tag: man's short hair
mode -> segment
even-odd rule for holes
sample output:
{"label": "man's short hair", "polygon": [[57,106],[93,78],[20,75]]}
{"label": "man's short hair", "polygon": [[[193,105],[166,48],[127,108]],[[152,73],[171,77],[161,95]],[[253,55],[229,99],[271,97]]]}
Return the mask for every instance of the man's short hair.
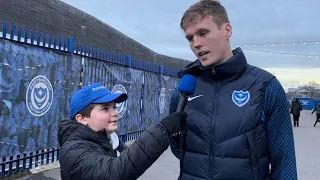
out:
{"label": "man's short hair", "polygon": [[180,26],[184,31],[186,23],[193,22],[194,20],[198,20],[199,17],[201,21],[202,19],[208,16],[210,16],[214,17],[214,21],[217,25],[219,29],[224,23],[229,23],[229,19],[226,11],[224,7],[216,0],[202,0],[197,3],[189,7],[189,8],[184,14],[181,20]]}

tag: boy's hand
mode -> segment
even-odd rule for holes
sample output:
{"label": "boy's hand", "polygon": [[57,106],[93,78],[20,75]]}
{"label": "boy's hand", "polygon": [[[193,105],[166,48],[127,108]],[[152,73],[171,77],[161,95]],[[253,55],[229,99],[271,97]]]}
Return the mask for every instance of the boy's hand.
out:
{"label": "boy's hand", "polygon": [[185,112],[176,112],[169,115],[160,121],[160,122],[167,130],[170,137],[171,137],[182,134],[183,131],[185,130],[186,124],[187,113]]}

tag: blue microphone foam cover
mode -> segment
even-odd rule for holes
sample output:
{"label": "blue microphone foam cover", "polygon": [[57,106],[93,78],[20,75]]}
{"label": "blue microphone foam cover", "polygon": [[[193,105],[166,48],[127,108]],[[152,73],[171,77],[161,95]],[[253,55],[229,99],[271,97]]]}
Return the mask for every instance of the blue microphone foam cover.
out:
{"label": "blue microphone foam cover", "polygon": [[185,92],[189,95],[190,95],[194,94],[196,87],[197,81],[195,77],[191,75],[187,74],[185,75],[181,78],[178,88],[178,90],[181,92]]}

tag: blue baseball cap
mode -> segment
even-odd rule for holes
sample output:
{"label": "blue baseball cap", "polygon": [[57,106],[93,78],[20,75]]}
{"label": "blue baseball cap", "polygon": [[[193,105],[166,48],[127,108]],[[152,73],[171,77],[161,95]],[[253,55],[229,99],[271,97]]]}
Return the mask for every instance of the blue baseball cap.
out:
{"label": "blue baseball cap", "polygon": [[76,115],[77,114],[86,107],[90,104],[101,104],[110,102],[115,101],[116,103],[120,103],[126,101],[128,97],[127,98],[127,94],[123,93],[113,93],[100,83],[94,83],[92,84],[84,87],[77,91],[72,97],[70,103],[69,113],[70,115],[70,119],[73,120]]}

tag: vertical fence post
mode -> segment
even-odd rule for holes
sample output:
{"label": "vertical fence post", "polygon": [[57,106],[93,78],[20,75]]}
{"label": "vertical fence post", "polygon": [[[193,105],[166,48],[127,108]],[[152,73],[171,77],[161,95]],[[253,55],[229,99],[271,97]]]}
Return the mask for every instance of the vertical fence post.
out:
{"label": "vertical fence post", "polygon": [[61,50],[62,44],[62,37],[59,37],[58,41],[58,45],[60,51]]}
{"label": "vertical fence post", "polygon": [[29,160],[29,164],[28,169],[32,169],[33,164],[32,163],[33,159],[32,161],[33,157],[33,152],[30,152]]}
{"label": "vertical fence post", "polygon": [[10,40],[13,40],[14,38],[14,26],[12,23],[10,26]]}
{"label": "vertical fence post", "polygon": [[44,148],[41,152],[41,165],[44,165],[44,155],[45,153]]}
{"label": "vertical fence post", "polygon": [[163,65],[160,65],[159,67],[159,71],[162,76],[164,68]]}
{"label": "vertical fence post", "polygon": [[4,157],[2,158],[1,167],[1,177],[5,177],[5,173],[6,161],[6,157]]}
{"label": "vertical fence post", "polygon": [[82,43],[79,44],[80,48],[80,55],[84,54],[83,53],[83,47]]}
{"label": "vertical fence post", "polygon": [[60,148],[58,146],[57,151],[56,159],[57,158],[56,160],[58,161],[59,160],[60,152]]}
{"label": "vertical fence post", "polygon": [[48,34],[48,48],[51,48],[51,35]]}
{"label": "vertical fence post", "polygon": [[27,43],[28,41],[28,37],[29,39],[28,35],[28,31],[29,33],[28,28],[25,27],[24,32],[24,43]]}
{"label": "vertical fence post", "polygon": [[57,41],[57,37],[55,36],[53,36],[53,49],[56,49]]}
{"label": "vertical fence post", "polygon": [[4,21],[2,24],[2,38],[6,38],[6,30],[7,30],[6,26],[6,22]]}
{"label": "vertical fence post", "polygon": [[19,173],[20,169],[20,155],[17,155],[16,158],[16,173]]}
{"label": "vertical fence post", "polygon": [[21,39],[21,26],[19,24],[18,29],[18,33],[17,34],[18,36],[17,41],[19,41],[20,43]]}
{"label": "vertical fence post", "polygon": [[83,47],[84,45],[84,56],[87,56],[87,47],[84,43]]}
{"label": "vertical fence post", "polygon": [[52,148],[52,150],[51,154],[52,152],[51,157],[51,162],[54,162],[54,160],[55,148]]}
{"label": "vertical fence post", "polygon": [[35,167],[38,167],[39,157],[39,151],[36,151],[35,160]]}
{"label": "vertical fence post", "polygon": [[126,64],[130,69],[131,67],[132,57],[129,55],[128,54],[126,60]]}
{"label": "vertical fence post", "polygon": [[46,152],[46,164],[49,164],[50,152],[49,154],[50,150],[51,149],[47,149]]}
{"label": "vertical fence post", "polygon": [[46,42],[47,36],[45,32],[42,34],[42,39],[43,45],[41,46],[46,47],[46,44],[47,40]]}
{"label": "vertical fence post", "polygon": [[26,170],[26,165],[27,155],[25,152],[23,155],[23,160],[22,171]]}
{"label": "vertical fence post", "polygon": [[74,52],[74,38],[73,37],[69,37],[68,40],[68,52],[73,54]]}
{"label": "vertical fence post", "polygon": [[31,37],[31,44],[34,44],[34,31],[35,30],[31,29],[30,34],[31,34],[30,39]]}
{"label": "vertical fence post", "polygon": [[9,159],[9,169],[8,176],[11,176],[12,174],[12,168],[13,164],[12,166],[13,162],[12,163],[13,159],[13,156],[10,156]]}
{"label": "vertical fence post", "polygon": [[63,51],[66,51],[67,42],[66,38],[63,38]]}
{"label": "vertical fence post", "polygon": [[41,32],[39,31],[37,31],[37,45],[39,46],[40,45],[41,37]]}

